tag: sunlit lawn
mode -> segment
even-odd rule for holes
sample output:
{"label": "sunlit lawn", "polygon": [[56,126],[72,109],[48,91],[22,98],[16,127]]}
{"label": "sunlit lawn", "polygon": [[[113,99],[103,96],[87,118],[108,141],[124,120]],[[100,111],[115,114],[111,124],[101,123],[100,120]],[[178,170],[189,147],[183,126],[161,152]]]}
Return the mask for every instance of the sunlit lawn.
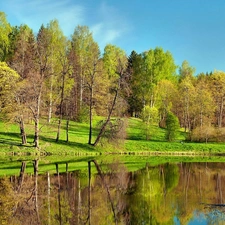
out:
{"label": "sunlit lawn", "polygon": [[[156,125],[152,126],[149,132],[150,132],[149,140],[146,140],[146,137],[143,123],[140,119],[134,118],[129,118],[128,121],[127,135],[126,140],[118,143],[113,143],[109,144],[105,142],[101,145],[94,147],[88,144],[88,136],[89,128],[87,123],[81,123],[70,121],[69,128],[69,142],[66,142],[66,121],[63,120],[60,135],[60,139],[57,143],[55,140],[56,138],[58,119],[53,119],[49,125],[45,120],[41,120],[40,131],[40,149],[34,149],[33,144],[34,125],[31,123],[25,123],[28,142],[26,145],[22,146],[20,137],[18,124],[12,124],[0,122],[0,154],[23,155],[56,155],[60,157],[61,155],[76,156],[93,156],[106,153],[107,154],[113,153],[114,154],[155,154],[159,153],[168,154],[176,153],[183,154],[202,153],[206,154],[213,153],[223,153],[225,149],[225,145],[222,143],[191,143],[185,142],[185,136],[184,132],[180,132],[176,140],[170,143],[165,140],[165,129],[160,128]],[[94,125],[92,143],[96,139],[97,133],[96,125],[101,118],[97,117],[94,122]]]}

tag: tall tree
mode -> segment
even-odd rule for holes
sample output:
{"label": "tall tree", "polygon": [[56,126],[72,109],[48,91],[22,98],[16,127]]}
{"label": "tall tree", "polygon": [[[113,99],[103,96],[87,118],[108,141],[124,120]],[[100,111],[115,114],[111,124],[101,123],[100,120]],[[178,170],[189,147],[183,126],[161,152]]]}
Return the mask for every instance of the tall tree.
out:
{"label": "tall tree", "polygon": [[93,42],[89,47],[90,47],[90,54],[87,60],[87,73],[85,73],[85,83],[87,87],[89,94],[89,137],[88,144],[91,144],[92,140],[92,117],[93,113],[94,99],[95,89],[102,88],[98,85],[101,83],[101,79],[103,79],[103,77],[96,77],[102,74],[101,72],[101,68],[100,55],[99,47],[98,47],[97,43]]}
{"label": "tall tree", "polygon": [[182,65],[179,69],[179,82],[178,87],[179,85],[179,90],[181,114],[179,115],[178,116],[180,120],[181,126],[185,128],[185,131],[190,131],[193,129],[194,123],[194,108],[195,90],[195,86],[194,86],[196,79],[194,76],[194,73],[195,69],[189,65],[188,61],[185,60],[182,64]]}
{"label": "tall tree", "polygon": [[92,134],[92,120],[94,97],[95,91],[100,82],[99,74],[101,76],[100,69],[101,71],[100,64],[101,66],[100,57],[100,52],[98,44],[94,40],[91,32],[90,32],[88,27],[84,26],[78,26],[74,31],[72,38],[72,50],[74,54],[75,58],[74,63],[74,72],[76,79],[76,87],[79,99],[77,99],[78,103],[77,106],[79,115],[82,115],[82,108],[89,106],[89,138],[88,143],[91,144]]}
{"label": "tall tree", "polygon": [[29,72],[30,66],[30,54],[28,50],[31,43],[30,40],[32,37],[34,40],[34,35],[31,29],[26,25],[22,25],[18,27],[13,27],[13,33],[10,35],[11,45],[10,47],[11,55],[8,59],[8,61],[11,67],[17,71],[20,75],[22,79],[26,79]]}
{"label": "tall tree", "polygon": [[124,85],[127,65],[127,58],[125,53],[123,50],[116,46],[108,44],[105,48],[103,58],[104,68],[108,75],[108,84],[110,96],[107,104],[108,106],[108,115],[100,130],[98,135],[93,145],[96,146],[99,142],[102,137],[103,136],[107,126],[110,121],[113,111],[115,108],[117,101],[119,97],[119,93],[121,89],[122,86]]}
{"label": "tall tree", "polygon": [[164,79],[158,82],[156,91],[157,95],[157,103],[156,105],[159,110],[159,124],[161,127],[165,127],[166,123],[165,125],[166,116],[168,112],[173,110],[174,100],[178,94],[177,85],[171,81],[169,80],[164,80]]}
{"label": "tall tree", "polygon": [[48,34],[46,28],[42,25],[38,33],[36,43],[31,39],[32,44],[29,47],[28,52],[30,53],[31,63],[29,71],[29,75],[26,80],[27,84],[25,88],[27,92],[27,102],[28,106],[31,111],[33,117],[34,123],[34,146],[39,149],[39,126],[41,110],[43,94],[44,94],[46,81],[49,76],[50,72],[50,68],[51,62],[50,57],[50,53],[48,50],[49,41]]}
{"label": "tall tree", "polygon": [[85,97],[86,97],[84,92],[85,80],[85,75],[88,71],[87,63],[91,53],[90,47],[92,46],[94,42],[92,34],[87,26],[77,26],[74,31],[71,42],[72,46],[72,49],[74,73],[75,82],[76,86],[74,88],[75,95],[76,95],[74,100],[75,100],[77,118],[78,120],[82,113],[82,108],[85,107],[83,103],[84,103]]}
{"label": "tall tree", "polygon": [[[46,79],[46,84],[49,91],[46,97],[48,116],[48,122],[52,121],[51,120],[53,110],[53,106],[54,106],[58,97],[57,91],[57,87],[59,84],[57,78],[61,74],[62,68],[62,62],[66,63],[65,62],[65,55],[68,47],[66,46],[67,44],[66,38],[63,33],[61,29],[57,20],[52,20],[47,24],[46,29],[45,38],[47,38],[48,44],[46,44],[46,52],[48,52],[49,56],[49,69],[48,73],[49,73],[47,80]],[[65,71],[65,66],[64,69]]]}
{"label": "tall tree", "polygon": [[225,72],[219,71],[214,71],[212,75],[210,77],[210,84],[214,101],[216,104],[216,110],[215,114],[216,118],[216,124],[220,129],[223,125],[224,112],[225,100]]}
{"label": "tall tree", "polygon": [[[68,117],[68,113],[64,105],[65,105],[65,101],[68,96],[69,96],[71,91],[74,84],[74,81],[71,75],[72,75],[72,68],[70,63],[69,62],[68,53],[69,51],[69,47],[70,43],[69,42],[65,37],[61,44],[63,44],[64,48],[61,48],[60,55],[59,53],[60,58],[58,59],[58,63],[60,66],[59,70],[60,68],[59,74],[57,77],[57,83],[60,85],[55,89],[60,93],[59,100],[60,98],[58,106],[59,110],[58,115],[59,113],[59,116],[58,127],[56,141],[58,141],[60,136],[61,123],[63,118],[63,115],[67,115]],[[67,125],[68,123],[69,119],[67,117]],[[68,142],[68,137],[67,140]]]}
{"label": "tall tree", "polygon": [[134,76],[138,75],[134,72],[137,72],[137,68],[138,68],[140,63],[141,57],[137,52],[134,51],[133,50],[128,58],[127,72],[128,76],[128,83],[130,88],[130,92],[127,97],[127,101],[129,106],[128,111],[131,116],[136,116],[140,115],[141,112],[143,107],[143,103],[141,98],[140,97],[141,95],[139,86],[137,84],[136,77]]}
{"label": "tall tree", "polygon": [[13,31],[10,37],[10,51],[7,60],[9,64],[12,68],[18,72],[21,78],[20,82],[17,86],[17,91],[16,96],[17,106],[16,110],[17,114],[16,116],[16,120],[20,125],[21,134],[22,140],[22,144],[26,144],[26,135],[24,125],[24,120],[28,115],[28,111],[27,102],[28,98],[27,91],[27,84],[29,76],[32,74],[32,68],[34,68],[34,58],[33,53],[34,55],[35,38],[33,33],[31,29],[26,25],[22,25],[19,27],[13,27]]}
{"label": "tall tree", "polygon": [[194,113],[195,104],[194,106],[195,92],[195,88],[191,78],[189,77],[185,77],[179,84],[179,96],[180,103],[179,108],[180,106],[180,112],[178,116],[180,120],[181,126],[185,128],[185,131],[191,131],[193,127]]}
{"label": "tall tree", "polygon": [[197,82],[195,88],[195,96],[194,103],[195,107],[194,111],[196,114],[195,128],[197,126],[203,127],[203,125],[206,126],[211,126],[212,122],[213,122],[213,118],[216,107],[209,84],[207,79],[202,79],[198,77],[197,80]]}

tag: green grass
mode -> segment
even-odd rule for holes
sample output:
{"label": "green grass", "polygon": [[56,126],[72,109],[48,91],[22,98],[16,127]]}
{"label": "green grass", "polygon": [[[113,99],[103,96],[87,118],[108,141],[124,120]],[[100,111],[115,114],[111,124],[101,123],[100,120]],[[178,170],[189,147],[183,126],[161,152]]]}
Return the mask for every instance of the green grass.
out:
{"label": "green grass", "polygon": [[33,146],[33,133],[34,128],[33,124],[26,124],[25,126],[27,137],[28,144],[22,146],[20,137],[19,132],[19,128],[18,124],[11,124],[0,122],[0,143],[1,153],[4,154],[4,153],[15,154],[35,154],[40,155],[40,154],[73,155],[92,155],[99,154],[99,149],[87,144],[88,140],[88,124],[82,123],[83,124],[70,121],[69,142],[66,142],[65,121],[63,121],[60,136],[60,140],[56,143],[55,138],[56,140],[57,124],[57,120],[53,120],[50,125],[43,120],[40,127],[40,149],[35,149]]}
{"label": "green grass", "polygon": [[[106,142],[102,145],[95,147],[87,144],[88,140],[88,124],[86,123],[70,122],[69,133],[69,142],[65,142],[66,136],[65,127],[66,121],[63,121],[60,137],[60,141],[56,143],[55,141],[57,128],[57,119],[53,120],[49,125],[45,120],[41,120],[40,143],[40,149],[35,149],[33,146],[33,133],[34,126],[30,123],[25,125],[28,140],[28,144],[22,146],[19,133],[19,128],[18,124],[12,124],[0,122],[0,155],[24,156],[28,155],[33,156],[54,155],[58,157],[73,156],[96,156],[101,154],[136,155],[183,155],[225,154],[225,144],[221,143],[193,143],[185,142],[185,133],[181,131],[175,142],[167,142],[165,139],[165,129],[160,128],[157,126],[152,126],[150,130],[150,140],[146,140],[142,120],[135,118],[128,118],[127,139],[122,143],[113,145]],[[95,140],[98,130],[94,129],[93,136],[93,141]],[[96,127],[96,125],[101,118],[97,117],[94,122],[94,127]]]}
{"label": "green grass", "polygon": [[157,127],[156,125],[151,127],[150,134],[150,140],[146,140],[144,133],[143,125],[141,120],[136,118],[130,118],[129,121],[128,136],[125,145],[126,152],[129,152],[135,154],[150,154],[163,155],[167,154],[182,155],[217,154],[225,154],[225,143],[197,143],[185,142],[185,133],[181,130],[177,138],[174,142],[167,142],[165,139],[165,129]]}

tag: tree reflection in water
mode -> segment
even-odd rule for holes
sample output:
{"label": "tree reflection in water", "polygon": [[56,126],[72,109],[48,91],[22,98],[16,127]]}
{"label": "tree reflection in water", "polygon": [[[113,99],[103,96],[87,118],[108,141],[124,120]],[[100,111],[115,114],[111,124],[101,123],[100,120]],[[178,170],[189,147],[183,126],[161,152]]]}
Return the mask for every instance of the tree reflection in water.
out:
{"label": "tree reflection in water", "polygon": [[56,163],[56,174],[38,174],[38,159],[33,162],[34,169],[34,173],[31,175],[25,173],[26,163],[22,163],[19,177],[0,177],[0,224],[14,224],[18,225],[35,224],[73,224],[80,225],[87,224],[91,225],[118,224],[130,225],[147,224],[188,224],[192,221],[200,219],[208,224],[221,224],[225,222],[225,171],[223,171],[224,164],[220,163],[191,163],[165,164],[154,166],[146,164],[146,168],[133,172],[128,172],[126,167],[122,163],[116,162],[109,164],[101,164],[96,161],[87,162],[87,171],[68,171],[69,164],[66,164],[66,172],[60,172]]}

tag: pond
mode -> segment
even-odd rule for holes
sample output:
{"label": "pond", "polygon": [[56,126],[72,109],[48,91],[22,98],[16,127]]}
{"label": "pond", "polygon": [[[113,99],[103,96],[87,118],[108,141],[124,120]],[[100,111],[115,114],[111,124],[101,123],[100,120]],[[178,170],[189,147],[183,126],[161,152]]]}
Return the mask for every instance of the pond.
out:
{"label": "pond", "polygon": [[126,225],[159,224],[186,224],[190,225],[197,224],[225,224],[225,163],[215,163],[211,162],[191,163],[186,162],[168,163],[153,165],[146,162],[143,167],[135,171],[128,170],[126,165],[117,161],[107,164],[97,160],[84,161],[85,169],[69,171],[70,163],[65,163],[62,165],[55,164],[55,171],[40,173],[38,160],[33,160],[33,173],[27,172],[28,162],[20,162],[21,166],[16,175],[4,176],[0,177],[0,224],[14,224],[18,225],[35,224],[64,224],[81,225],[85,224],[98,225],[122,224]]}

